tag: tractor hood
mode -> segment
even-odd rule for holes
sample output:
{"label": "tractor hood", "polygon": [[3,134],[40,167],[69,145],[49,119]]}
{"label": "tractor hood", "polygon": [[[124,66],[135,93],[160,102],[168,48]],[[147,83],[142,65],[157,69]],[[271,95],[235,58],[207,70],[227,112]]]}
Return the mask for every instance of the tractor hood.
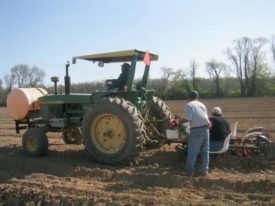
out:
{"label": "tractor hood", "polygon": [[[143,61],[144,57],[144,56],[146,52],[134,49],[135,50],[128,50],[120,51],[105,53],[93,54],[89,55],[77,56],[73,57],[73,61],[71,62],[75,63],[76,61],[76,59],[81,59],[96,62],[96,61],[100,62],[109,63],[114,62],[112,63],[119,62],[127,62],[131,61],[133,56],[136,55],[138,55],[137,61]],[[155,61],[158,60],[158,55],[150,53],[150,59],[151,61]]]}

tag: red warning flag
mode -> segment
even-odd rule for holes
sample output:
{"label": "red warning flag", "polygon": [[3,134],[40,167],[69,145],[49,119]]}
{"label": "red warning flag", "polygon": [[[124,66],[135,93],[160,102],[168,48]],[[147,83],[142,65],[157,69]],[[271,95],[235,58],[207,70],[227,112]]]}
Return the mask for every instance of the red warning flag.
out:
{"label": "red warning flag", "polygon": [[144,56],[144,62],[146,65],[150,65],[151,61],[150,59],[150,55],[148,51],[149,50],[147,50]]}

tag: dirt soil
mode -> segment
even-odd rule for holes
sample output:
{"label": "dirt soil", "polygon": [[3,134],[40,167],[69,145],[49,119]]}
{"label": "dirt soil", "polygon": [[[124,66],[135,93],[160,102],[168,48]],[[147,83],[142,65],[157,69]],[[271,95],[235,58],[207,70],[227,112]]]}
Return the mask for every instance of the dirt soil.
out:
{"label": "dirt soil", "polygon": [[[183,174],[186,156],[183,151],[178,149],[177,144],[166,145],[161,148],[143,151],[137,161],[128,166],[107,166],[96,163],[86,152],[83,145],[65,145],[59,133],[48,133],[50,143],[48,156],[38,158],[23,156],[21,145],[23,131],[19,134],[15,133],[12,119],[8,115],[5,108],[0,108],[0,205],[97,205],[101,206],[108,205],[135,205],[139,206],[148,205],[249,205],[275,205],[275,165],[266,162],[263,155],[259,155],[252,158],[241,157],[230,151],[222,155],[211,155],[210,165],[211,169],[209,175],[205,177],[200,176],[188,177]],[[248,127],[243,125],[257,126],[256,122],[261,122],[274,134],[274,128],[275,112],[270,112],[275,110],[263,111],[263,107],[255,106],[260,111],[251,113],[247,112],[248,105],[245,109],[245,114],[238,112],[234,115],[241,104],[239,99],[232,99],[229,107],[224,102],[225,112],[231,122],[239,121],[241,133]],[[180,113],[185,103],[184,101],[170,101],[168,103],[174,113]],[[261,105],[266,102],[267,108],[275,107],[275,98],[266,99],[262,98],[254,101],[248,100],[249,104],[257,102]],[[224,105],[222,100],[205,100],[208,107]]]}

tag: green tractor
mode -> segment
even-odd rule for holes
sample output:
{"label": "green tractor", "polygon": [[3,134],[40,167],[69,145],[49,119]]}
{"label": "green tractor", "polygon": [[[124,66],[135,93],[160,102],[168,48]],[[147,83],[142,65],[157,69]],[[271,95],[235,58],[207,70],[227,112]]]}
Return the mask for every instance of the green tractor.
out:
{"label": "green tractor", "polygon": [[46,154],[48,149],[48,140],[46,134],[48,132],[62,132],[64,142],[68,144],[77,144],[82,142],[91,156],[98,162],[112,165],[129,163],[138,156],[143,147],[161,146],[166,142],[165,125],[168,119],[171,118],[171,113],[169,108],[164,101],[154,95],[154,90],[147,90],[147,86],[150,67],[150,63],[145,64],[144,74],[141,80],[137,85],[134,82],[135,71],[137,62],[148,62],[158,60],[158,55],[137,50],[122,51],[73,57],[73,65],[78,60],[85,60],[94,62],[98,62],[98,66],[103,66],[108,63],[123,63],[128,62],[130,67],[127,76],[126,84],[123,90],[110,87],[107,86],[106,91],[97,91],[91,94],[76,94],[70,92],[69,62],[66,66],[65,87],[65,92],[60,94],[57,90],[58,77],[52,77],[55,87],[55,94],[45,95],[39,98],[40,108],[39,114],[33,118],[31,113],[28,115],[27,120],[16,120],[16,127],[19,131],[21,124],[28,124],[28,129],[23,136],[23,151],[29,155],[42,156]]}

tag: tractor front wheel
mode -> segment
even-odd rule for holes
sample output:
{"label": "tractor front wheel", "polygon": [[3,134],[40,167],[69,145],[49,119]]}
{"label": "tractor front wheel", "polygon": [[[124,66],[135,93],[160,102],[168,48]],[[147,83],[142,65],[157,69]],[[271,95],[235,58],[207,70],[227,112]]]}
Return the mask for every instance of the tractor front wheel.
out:
{"label": "tractor front wheel", "polygon": [[24,133],[22,141],[23,153],[27,155],[36,156],[43,156],[47,153],[49,142],[48,144],[48,139],[45,133],[42,129],[38,128],[32,128],[30,129],[29,129]]}
{"label": "tractor front wheel", "polygon": [[68,127],[63,129],[62,134],[63,140],[65,144],[80,144],[82,139],[82,133],[81,128],[77,127]]}
{"label": "tractor front wheel", "polygon": [[139,116],[138,110],[130,102],[118,97],[109,97],[103,100],[102,100],[87,112],[83,121],[83,137],[84,143],[88,151],[96,161],[103,163],[112,165],[123,164],[127,164],[136,158],[141,150],[144,141],[145,127],[142,127],[143,123]]}

